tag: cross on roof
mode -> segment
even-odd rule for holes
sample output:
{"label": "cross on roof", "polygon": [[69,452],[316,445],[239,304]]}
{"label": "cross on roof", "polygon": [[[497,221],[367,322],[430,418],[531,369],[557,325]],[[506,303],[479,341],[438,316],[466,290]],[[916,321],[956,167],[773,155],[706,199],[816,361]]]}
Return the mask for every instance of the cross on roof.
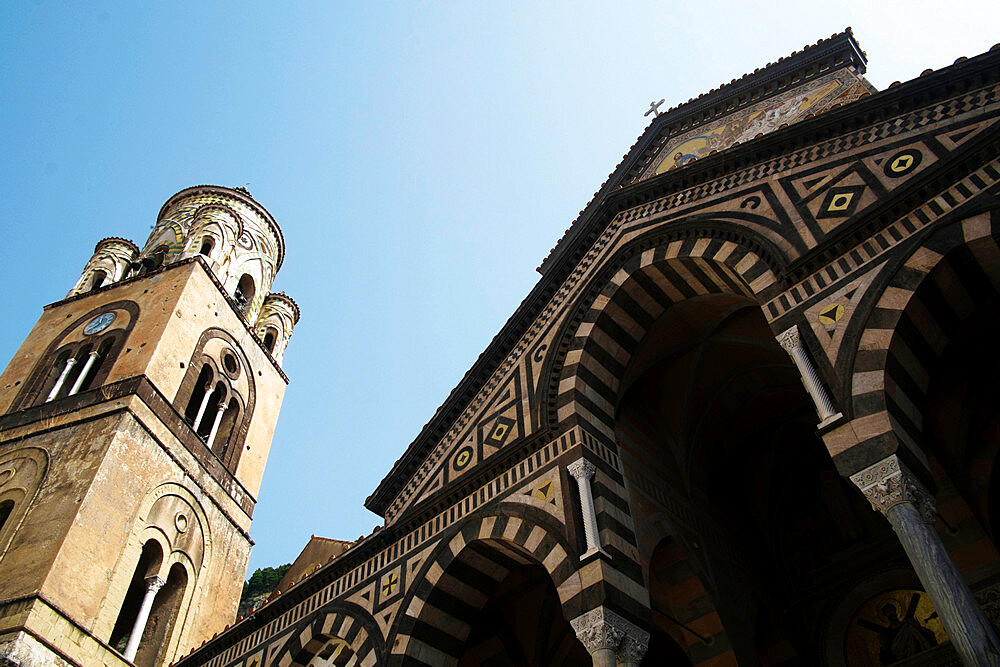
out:
{"label": "cross on roof", "polygon": [[658,111],[658,107],[664,103],[666,99],[662,99],[658,102],[650,102],[650,109],[645,112],[643,116],[649,116],[651,113],[658,117],[662,113]]}

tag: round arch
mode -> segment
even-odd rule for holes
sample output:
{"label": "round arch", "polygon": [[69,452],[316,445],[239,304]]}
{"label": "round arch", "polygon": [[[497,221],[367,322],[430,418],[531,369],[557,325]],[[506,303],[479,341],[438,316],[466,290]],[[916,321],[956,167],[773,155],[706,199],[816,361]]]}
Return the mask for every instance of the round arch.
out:
{"label": "round arch", "polygon": [[710,230],[698,229],[641,238],[619,253],[594,278],[556,336],[556,350],[542,376],[547,379],[547,397],[540,404],[540,423],[554,429],[572,419],[583,419],[608,439],[614,438],[614,403],[631,356],[660,315],[674,303],[709,294],[732,294],[760,303],[758,295],[775,284],[780,254],[766,239],[730,235],[713,235]]}
{"label": "round arch", "polygon": [[299,625],[300,630],[295,631],[276,655],[272,664],[278,667],[304,667],[332,641],[341,640],[356,657],[356,665],[369,665],[382,664],[387,653],[381,632],[367,611],[356,605],[345,602],[334,602],[318,610]]}

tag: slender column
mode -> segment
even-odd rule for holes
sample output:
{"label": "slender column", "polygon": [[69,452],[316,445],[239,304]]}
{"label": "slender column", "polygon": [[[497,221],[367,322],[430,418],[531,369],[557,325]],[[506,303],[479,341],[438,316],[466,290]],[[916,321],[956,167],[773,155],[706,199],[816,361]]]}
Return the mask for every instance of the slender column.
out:
{"label": "slender column", "polygon": [[571,621],[571,626],[579,639],[590,653],[594,667],[615,667],[619,662],[628,667],[638,667],[648,647],[650,634],[604,606],[591,610]]}
{"label": "slender column", "polygon": [[208,404],[215,389],[214,387],[207,388],[207,390],[200,405],[193,423],[192,426],[193,430],[197,431],[206,410]]}
{"label": "slender column", "polygon": [[94,350],[89,355],[82,369],[76,379],[68,394],[69,397],[78,393],[95,362],[98,356],[98,351]]}
{"label": "slender column", "polygon": [[966,666],[1000,665],[1000,641],[934,528],[935,504],[933,497],[922,484],[894,454],[851,476],[851,481],[861,489],[874,508],[889,520],[919,578],[932,601],[948,636]]}
{"label": "slender column", "polygon": [[45,400],[46,403],[52,401],[56,396],[62,387],[68,375],[77,362],[75,356],[68,359],[64,368],[48,396]]}
{"label": "slender column", "polygon": [[793,326],[776,337],[779,343],[791,357],[801,377],[803,383],[813,401],[821,421],[820,426],[822,427],[840,417],[841,413],[837,412],[830,397],[822,383],[816,370],[806,351],[802,345],[797,326]]}
{"label": "slender column", "polygon": [[165,584],[165,580],[158,576],[152,576],[145,579],[146,591],[136,618],[123,656],[130,662],[134,660],[143,633],[149,616],[154,599],[157,593]]}
{"label": "slender column", "polygon": [[587,551],[581,556],[581,560],[588,558],[593,554],[600,553],[610,557],[601,547],[599,540],[599,533],[590,480],[596,472],[596,467],[588,461],[582,458],[566,467],[569,474],[576,479],[579,491]]}
{"label": "slender column", "polygon": [[206,440],[207,445],[212,448],[214,440],[217,434],[225,411],[227,406],[224,402],[220,401],[219,407],[209,434]]}

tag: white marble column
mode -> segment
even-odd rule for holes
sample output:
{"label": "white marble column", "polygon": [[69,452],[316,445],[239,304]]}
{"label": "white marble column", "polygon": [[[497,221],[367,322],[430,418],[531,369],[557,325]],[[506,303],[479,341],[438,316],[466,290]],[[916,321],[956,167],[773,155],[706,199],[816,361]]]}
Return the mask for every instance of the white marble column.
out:
{"label": "white marble column", "polygon": [[925,487],[894,454],[851,476],[851,481],[860,488],[875,509],[887,517],[897,535],[915,571],[929,596],[956,651],[966,666],[1000,665],[1000,641],[934,528],[935,500]]}
{"label": "white marble column", "polygon": [[77,362],[76,357],[70,357],[67,361],[65,366],[52,389],[44,402],[50,402],[54,399],[64,384],[68,375]]}
{"label": "white marble column", "polygon": [[596,472],[596,467],[588,461],[582,458],[566,467],[569,474],[575,478],[578,485],[587,551],[581,557],[581,561],[597,553],[610,557],[601,547],[591,484],[591,480]]}
{"label": "white marble column", "polygon": [[602,606],[585,613],[570,622],[578,638],[584,645],[590,654],[594,667],[615,667],[620,663],[628,667],[638,667],[648,648],[650,634],[611,610]]}
{"label": "white marble column", "polygon": [[165,584],[165,580],[158,576],[152,576],[145,579],[146,591],[136,618],[123,656],[130,662],[134,660],[142,636],[146,626],[153,602],[157,593]]}
{"label": "white marble column", "polygon": [[95,362],[99,354],[97,350],[93,350],[89,355],[84,365],[67,395],[72,396],[78,393]]}
{"label": "white marble column", "polygon": [[816,370],[801,341],[797,326],[793,326],[776,337],[779,343],[791,357],[801,377],[802,382],[813,401],[821,421],[818,426],[822,427],[841,417],[841,413],[837,412],[829,395],[822,383]]}
{"label": "white marble column", "polygon": [[208,404],[214,391],[214,387],[207,388],[207,389],[202,401],[196,414],[196,416],[192,424],[193,430],[197,431],[203,418]]}
{"label": "white marble column", "polygon": [[220,401],[217,413],[214,420],[209,434],[206,440],[206,443],[211,450],[212,446],[217,434],[225,411],[227,406],[224,402]]}

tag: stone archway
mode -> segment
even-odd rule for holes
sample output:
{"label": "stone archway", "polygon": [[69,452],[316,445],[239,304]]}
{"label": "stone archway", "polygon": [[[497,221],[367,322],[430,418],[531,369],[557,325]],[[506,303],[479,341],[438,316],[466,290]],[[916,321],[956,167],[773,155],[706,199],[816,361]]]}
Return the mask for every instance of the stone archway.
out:
{"label": "stone archway", "polygon": [[[555,528],[522,507],[513,507],[469,520],[431,555],[418,574],[418,579],[392,642],[394,664],[469,665],[496,660],[528,665],[573,664],[581,658],[589,660],[585,647],[577,640],[568,621],[581,606],[581,583],[569,545]],[[524,614],[524,598],[530,599],[533,616]]]}
{"label": "stone archway", "polygon": [[385,648],[381,633],[367,612],[349,603],[334,603],[317,611],[292,636],[276,655],[271,664],[277,667],[305,667],[309,665],[357,665],[366,667],[379,664],[385,659]]}

